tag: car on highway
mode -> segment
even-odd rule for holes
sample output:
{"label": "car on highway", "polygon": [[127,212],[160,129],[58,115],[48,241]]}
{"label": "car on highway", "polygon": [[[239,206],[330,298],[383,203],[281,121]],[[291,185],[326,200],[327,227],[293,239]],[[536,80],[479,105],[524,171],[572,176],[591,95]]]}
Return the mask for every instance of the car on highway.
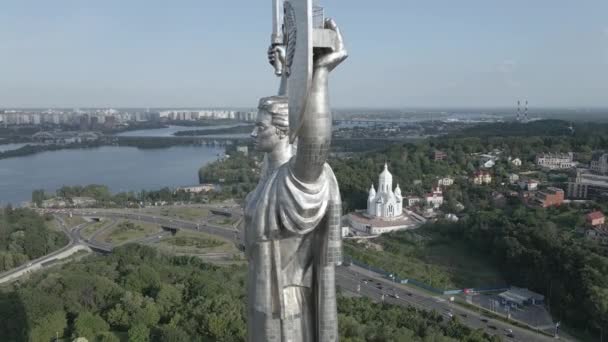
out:
{"label": "car on highway", "polygon": [[513,332],[513,330],[509,328],[506,328],[504,329],[506,333],[508,333],[512,334]]}

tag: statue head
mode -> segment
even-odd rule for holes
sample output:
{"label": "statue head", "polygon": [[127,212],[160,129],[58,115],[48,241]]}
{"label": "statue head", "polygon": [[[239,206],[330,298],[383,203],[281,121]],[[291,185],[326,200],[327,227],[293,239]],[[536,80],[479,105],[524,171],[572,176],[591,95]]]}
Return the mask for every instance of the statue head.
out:
{"label": "statue head", "polygon": [[262,98],[259,103],[258,109],[258,113],[255,127],[250,136],[254,139],[255,149],[261,152],[272,152],[278,146],[282,144],[289,144],[289,127],[288,104],[288,98],[284,96],[273,96]]}

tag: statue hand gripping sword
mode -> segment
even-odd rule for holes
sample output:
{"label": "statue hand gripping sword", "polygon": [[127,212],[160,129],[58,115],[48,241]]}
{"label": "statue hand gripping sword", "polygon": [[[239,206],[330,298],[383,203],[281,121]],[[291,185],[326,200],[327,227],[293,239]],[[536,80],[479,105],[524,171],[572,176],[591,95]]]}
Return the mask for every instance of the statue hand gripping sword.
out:
{"label": "statue hand gripping sword", "polygon": [[[276,23],[272,44],[268,52],[269,61],[275,66],[275,73],[281,76],[281,86],[278,95],[260,99],[256,126],[251,135],[258,150],[266,154],[260,183],[245,199],[245,247],[249,262],[248,283],[248,341],[338,341],[338,327],[335,288],[335,266],[341,263],[341,238],[340,231],[341,203],[338,184],[330,167],[326,162],[331,140],[331,114],[329,105],[328,86],[329,73],[347,57],[341,33],[334,20],[322,20],[319,27],[313,27],[313,13],[312,0],[285,0],[283,30],[279,31]],[[273,10],[276,16],[280,11],[275,0]],[[297,144],[297,153],[293,154],[292,143]]]}

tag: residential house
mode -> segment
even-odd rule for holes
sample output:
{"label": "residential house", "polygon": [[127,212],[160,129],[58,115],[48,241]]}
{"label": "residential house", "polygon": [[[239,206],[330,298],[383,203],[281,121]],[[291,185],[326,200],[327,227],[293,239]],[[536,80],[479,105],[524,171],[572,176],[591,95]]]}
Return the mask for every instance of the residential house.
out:
{"label": "residential house", "polygon": [[436,209],[440,207],[443,203],[444,200],[441,188],[437,187],[430,193],[426,194],[424,198],[426,203],[431,207]]}
{"label": "residential house", "polygon": [[474,184],[478,185],[489,184],[492,182],[492,178],[489,172],[480,170],[480,171],[475,172],[471,180]]}
{"label": "residential house", "polygon": [[511,164],[516,167],[520,167],[522,164],[522,163],[521,159],[517,158],[511,160]]}
{"label": "residential house", "polygon": [[526,178],[522,178],[519,182],[519,187],[523,190],[531,191],[535,191],[537,190],[540,183],[538,180],[534,179]]}
{"label": "residential house", "polygon": [[416,204],[421,202],[422,200],[422,198],[415,196],[409,196],[405,198],[405,202],[406,202],[408,207],[414,206]]}
{"label": "residential house", "polygon": [[599,211],[595,211],[586,215],[586,222],[592,227],[604,225],[605,223],[605,217],[603,213]]}
{"label": "residential house", "polygon": [[454,179],[450,177],[446,177],[439,179],[437,183],[439,187],[440,186],[448,187],[454,184]]}
{"label": "residential house", "polygon": [[491,159],[487,161],[482,164],[482,167],[488,169],[493,168],[495,165],[495,161]]}

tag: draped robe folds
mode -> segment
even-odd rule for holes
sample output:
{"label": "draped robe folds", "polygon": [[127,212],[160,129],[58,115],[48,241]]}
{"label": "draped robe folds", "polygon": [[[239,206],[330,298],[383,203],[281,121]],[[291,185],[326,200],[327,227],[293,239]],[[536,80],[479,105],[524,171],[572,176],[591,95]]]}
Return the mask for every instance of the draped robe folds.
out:
{"label": "draped robe folds", "polygon": [[341,264],[341,234],[340,229],[341,203],[338,185],[331,168],[326,163],[319,178],[314,183],[302,183],[291,173],[295,157],[291,160],[265,176],[259,183],[255,190],[247,196],[245,206],[245,246],[249,261],[248,284],[248,340],[253,342],[264,341],[303,341],[326,342],[338,340],[338,325],[335,288],[335,266]]}

